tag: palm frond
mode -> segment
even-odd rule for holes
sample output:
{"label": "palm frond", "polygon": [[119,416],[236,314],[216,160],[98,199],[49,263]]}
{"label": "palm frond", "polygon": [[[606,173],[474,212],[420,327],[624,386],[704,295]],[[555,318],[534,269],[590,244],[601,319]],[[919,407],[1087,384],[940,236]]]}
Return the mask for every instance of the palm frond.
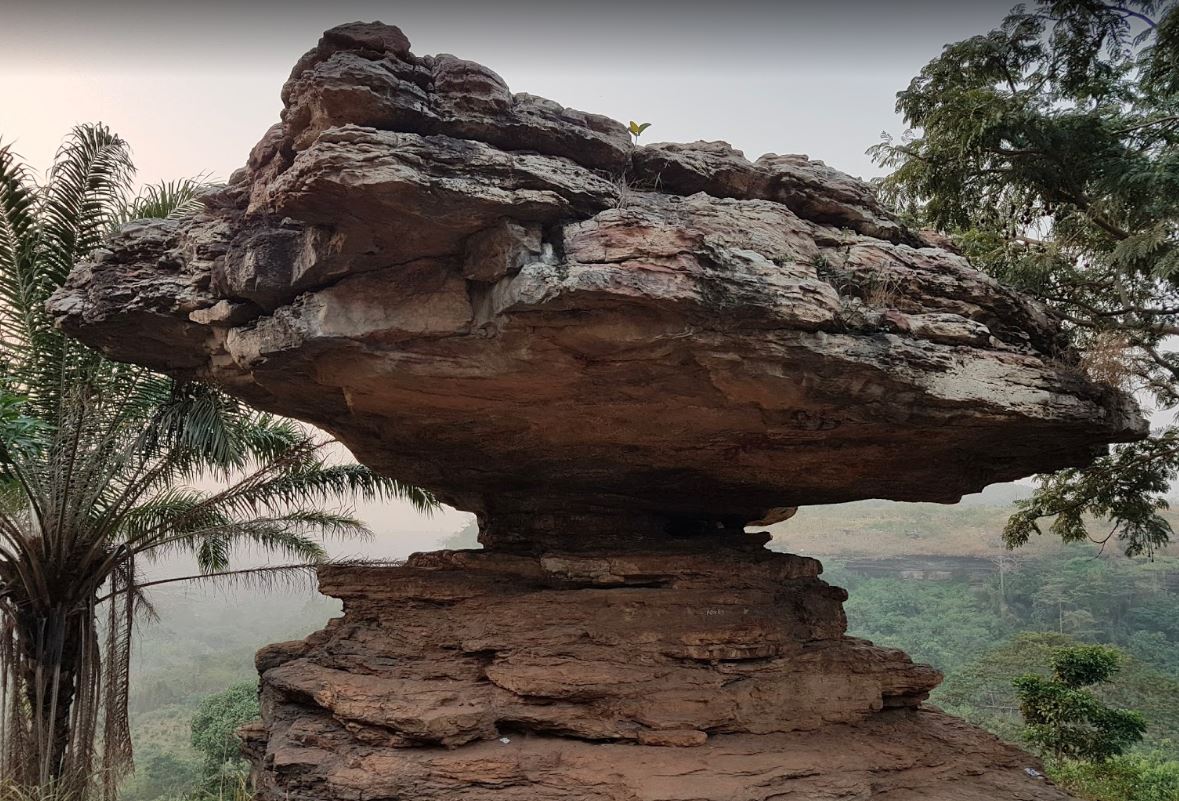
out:
{"label": "palm frond", "polygon": [[240,468],[244,463],[244,457],[236,436],[236,419],[242,412],[236,400],[213,388],[194,383],[158,382],[145,389],[157,392],[157,397],[147,399],[155,411],[151,425],[152,447],[162,450],[179,450],[189,454],[193,461],[226,469]]}
{"label": "palm frond", "polygon": [[253,521],[240,527],[238,535],[229,542],[236,544],[250,543],[268,551],[285,555],[286,557],[309,563],[319,563],[327,560],[327,552],[317,539],[304,532],[301,526],[292,522],[278,521]]}
{"label": "palm frond", "polygon": [[[58,413],[63,392],[89,381],[91,371],[102,362],[96,353],[58,332],[44,307],[49,295],[61,286],[77,261],[91,254],[112,226],[114,211],[127,195],[134,171],[126,143],[101,124],[75,126],[57,153],[45,186],[35,192],[36,201],[30,208],[20,194],[23,212],[32,212],[36,221],[29,227],[17,259],[0,262],[0,306],[4,307],[2,339],[11,363],[8,371],[17,375],[42,416],[50,420]],[[31,187],[26,173],[11,173],[5,193],[12,196],[15,183]]]}
{"label": "palm frond", "polygon": [[208,494],[186,487],[171,487],[151,498],[136,504],[124,517],[121,524],[122,539],[125,543],[147,547],[164,539],[183,538],[196,535],[201,532],[225,528],[233,523],[219,510],[205,505]]}
{"label": "palm frond", "polygon": [[138,389],[137,405],[154,411],[149,426],[152,448],[185,453],[188,459],[184,467],[215,471],[223,479],[231,472],[247,470],[251,464],[265,464],[291,458],[296,452],[310,452],[308,435],[293,421],[252,410],[217,388],[199,383],[180,383],[158,376],[155,382],[144,382]]}
{"label": "palm frond", "polygon": [[0,355],[10,362],[23,352],[24,343],[28,340],[30,327],[36,324],[28,316],[27,311],[36,294],[35,262],[30,258],[37,224],[36,208],[37,198],[33,181],[26,165],[13,154],[9,146],[0,144]]}
{"label": "palm frond", "polygon": [[[317,537],[308,531],[319,533],[323,530],[308,516],[305,520],[300,514],[289,515],[235,522],[207,533],[183,537],[171,541],[192,553],[196,560],[198,569],[202,574],[229,571],[234,548],[249,544],[309,564],[317,564],[327,560],[327,554]],[[364,533],[369,530],[359,522],[341,518],[329,524],[337,532],[352,530]]]}
{"label": "palm frond", "polygon": [[407,500],[419,513],[430,514],[440,508],[440,502],[428,491],[376,473],[365,466],[355,463],[335,465],[326,465],[321,462],[282,472],[252,488],[246,488],[232,499],[239,509],[264,507],[271,504],[312,504],[336,498],[348,498],[368,502],[391,500]]}
{"label": "palm frond", "polygon": [[225,535],[213,535],[197,539],[187,538],[183,541],[190,546],[196,559],[197,565],[201,573],[214,573],[227,571],[230,566],[230,560],[232,541],[230,537]]}
{"label": "palm frond", "polygon": [[293,420],[251,410],[240,421],[236,435],[244,456],[251,462],[263,464],[284,459],[314,443],[312,437]]}
{"label": "palm frond", "polygon": [[[394,560],[349,558],[324,561],[316,563],[297,563],[256,567],[210,573],[202,573],[171,577],[142,582],[134,588],[136,592],[175,583],[213,583],[253,589],[261,588],[266,589],[306,582],[306,586],[314,588],[317,573],[321,568],[388,567],[396,566],[402,563]],[[98,599],[100,603],[110,600],[116,594],[112,593]]]}
{"label": "palm frond", "polygon": [[43,207],[40,211],[41,235],[39,259],[45,270],[47,287],[60,287],[77,261],[89,255],[118,221],[117,210],[123,206],[133,183],[134,168],[127,143],[102,124],[87,124],[74,127],[59,149],[49,175]]}
{"label": "palm frond", "polygon": [[371,529],[362,521],[349,512],[332,511],[315,508],[303,508],[287,511],[275,519],[292,526],[298,530],[310,533],[320,539],[371,540],[374,535]]}
{"label": "palm frond", "polygon": [[187,216],[199,210],[201,206],[199,197],[214,187],[203,177],[165,181],[142,188],[136,197],[121,204],[112,220],[115,225],[120,225],[133,220],[148,219],[167,219]]}

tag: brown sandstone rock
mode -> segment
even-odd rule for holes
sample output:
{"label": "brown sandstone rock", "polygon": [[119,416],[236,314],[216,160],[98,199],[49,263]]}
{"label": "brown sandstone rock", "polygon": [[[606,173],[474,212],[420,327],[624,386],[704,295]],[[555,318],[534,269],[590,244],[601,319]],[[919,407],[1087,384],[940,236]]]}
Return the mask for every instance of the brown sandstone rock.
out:
{"label": "brown sandstone rock", "polygon": [[485,552],[419,554],[401,568],[324,570],[322,589],[345,600],[345,615],[309,639],[260,651],[264,721],[245,732],[264,799],[763,801],[770,799],[1063,799],[1033,773],[1027,756],[970,726],[917,707],[940,677],[898,652],[844,636],[843,592],[820,581],[816,561],[764,551],[743,525],[787,519],[798,505],[871,498],[950,501],[993,482],[1085,463],[1109,443],[1143,437],[1146,426],[1128,397],[1085,378],[1050,312],[974,270],[943,238],[905,229],[861,182],[801,155],[766,155],[752,162],[723,142],[633,146],[621,123],[511,90],[491,69],[452,56],[416,57],[399,29],[355,22],[332,30],[298,63],[283,90],[283,121],[269,130],[225,189],[209,194],[194,218],[126,225],[50,302],[61,326],[114,357],[217,383],[257,406],[313,422],[336,434],[363,461],[479,514]]}
{"label": "brown sandstone rock", "polygon": [[336,749],[341,727],[323,718],[283,733],[291,739],[272,755],[272,770],[264,774],[261,792],[265,798],[400,799],[582,801],[768,801],[792,797],[809,801],[845,801],[849,799],[886,799],[890,801],[1066,801],[1069,797],[1047,783],[1022,753],[975,728],[937,712],[890,710],[858,725],[835,724],[818,731],[768,735],[728,735],[709,738],[704,745],[695,748],[653,747],[594,743],[542,735],[486,741],[454,749],[404,749],[358,746],[343,760]]}
{"label": "brown sandstone rock", "polygon": [[729,530],[766,517],[769,510],[871,497],[950,502],[991,482],[1087,462],[1107,442],[1141,437],[1144,424],[1126,397],[1086,380],[1058,338],[1058,320],[888,215],[865,184],[805,157],[767,155],[752,163],[723,142],[632,146],[622,124],[527,95],[512,95],[495,72],[452,56],[415,57],[397,29],[356,23],[333,30],[298,64],[284,90],[284,122],[267,133],[228,187],[205,198],[206,210],[189,220],[134,223],[74,276],[52,303],[61,325],[114,356],[221,383],[256,405],[309,420],[337,434],[364,463],[433,489],[457,507],[500,518],[509,538],[525,541],[538,514],[626,516],[625,529]]}
{"label": "brown sandstone rock", "polygon": [[284,643],[258,652],[265,725],[244,730],[248,753],[258,766],[263,798],[370,799],[690,799],[767,801],[772,798],[1005,799],[1065,798],[1025,769],[1037,767],[1027,756],[974,728],[917,707],[941,676],[898,652],[844,636],[843,591],[821,582],[816,560],[766,551],[758,537],[717,549],[686,546],[623,554],[550,553],[539,557],[480,550],[416,554],[402,568],[328,568],[321,572],[321,590],[344,600],[344,616],[302,643]]}

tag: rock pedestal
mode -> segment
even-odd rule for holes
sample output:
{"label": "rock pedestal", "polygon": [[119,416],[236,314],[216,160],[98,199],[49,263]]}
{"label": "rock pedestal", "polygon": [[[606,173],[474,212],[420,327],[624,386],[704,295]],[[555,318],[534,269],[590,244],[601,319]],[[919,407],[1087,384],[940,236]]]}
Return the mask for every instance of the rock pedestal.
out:
{"label": "rock pedestal", "polygon": [[1057,792],[1023,769],[1031,760],[980,731],[919,707],[938,676],[898,652],[844,637],[843,593],[819,581],[816,561],[765,551],[744,526],[787,519],[797,506],[872,498],[951,502],[990,483],[1087,463],[1109,446],[1147,433],[1132,399],[1087,377],[1049,310],[977,271],[942,238],[909,230],[859,181],[805,156],[768,154],[752,162],[724,142],[634,144],[622,123],[509,89],[489,68],[448,55],[416,56],[398,28],[356,22],[330,30],[297,64],[283,91],[284,112],[224,188],[204,196],[202,210],[184,219],[131,222],[76,271],[49,303],[59,325],[110,356],[218,385],[258,407],[321,425],[371,468],[433,490],[441,500],[478,515],[485,552],[419,554],[402,568],[325,570],[323,590],[345,599],[345,616],[308,640],[262,651],[264,720],[249,731],[249,749],[265,801],[414,800],[768,801],[772,799],[1053,799]]}
{"label": "rock pedestal", "polygon": [[669,541],[659,551],[506,553],[491,551],[446,551],[414,555],[402,568],[324,568],[320,590],[344,601],[344,615],[307,640],[271,646],[259,652],[264,720],[244,732],[264,799],[604,799],[755,801],[784,798],[1064,799],[1025,768],[1035,766],[1027,756],[974,728],[919,707],[941,676],[897,651],[845,636],[844,591],[819,580],[819,562],[763,549],[764,537],[750,535],[702,549],[700,541]]}

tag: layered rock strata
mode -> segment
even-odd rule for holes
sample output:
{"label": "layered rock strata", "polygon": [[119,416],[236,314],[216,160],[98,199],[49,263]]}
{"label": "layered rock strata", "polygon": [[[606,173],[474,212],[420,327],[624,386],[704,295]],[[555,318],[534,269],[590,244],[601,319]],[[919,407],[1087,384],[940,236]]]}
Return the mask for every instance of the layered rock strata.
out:
{"label": "layered rock strata", "polygon": [[752,163],[723,142],[633,146],[622,124],[509,90],[488,68],[450,56],[415,57],[395,27],[354,24],[333,30],[300,61],[284,89],[284,121],[269,131],[227,187],[206,197],[204,210],[189,219],[133,223],[72,278],[51,305],[65,328],[113,356],[220,383],[260,407],[312,421],[340,437],[365,464],[432,489],[454,506],[499,519],[512,536],[557,510],[582,520],[608,512],[626,516],[624,529],[744,525],[795,506],[876,497],[949,502],[988,483],[1087,462],[1104,443],[1141,436],[1143,423],[1125,397],[1085,379],[1046,310],[974,270],[960,255],[927,242],[886,213],[865,185],[806,157],[767,155]]}
{"label": "layered rock strata", "polygon": [[621,123],[510,90],[489,68],[450,56],[415,56],[396,27],[356,23],[331,30],[297,65],[283,91],[284,113],[225,188],[206,195],[200,212],[182,219],[132,222],[74,274],[49,304],[62,327],[115,358],[218,384],[256,406],[322,425],[366,463],[479,515],[484,552],[424,553],[398,568],[324,570],[323,590],[345,599],[345,615],[308,640],[261,651],[264,719],[247,733],[262,799],[765,801],[772,799],[1059,799],[1025,755],[970,727],[919,706],[939,677],[898,652],[844,636],[843,592],[820,581],[816,561],[768,552],[744,527],[786,519],[797,505],[875,498],[952,501],[991,482],[1086,463],[1110,443],[1143,437],[1146,425],[1127,396],[1087,379],[1049,311],[980,273],[939,239],[906,229],[861,182],[801,155],[766,155],[752,162],[723,142],[634,146]]}
{"label": "layered rock strata", "polygon": [[402,568],[324,569],[320,590],[344,600],[344,615],[310,638],[259,651],[264,721],[243,731],[266,799],[692,799],[758,801],[783,798],[1064,799],[1035,774],[1035,762],[989,735],[918,706],[941,677],[898,651],[844,636],[843,591],[822,582],[816,560],[764,550],[762,537],[718,548],[680,547],[612,554],[554,553],[536,556],[482,550],[416,554]]}

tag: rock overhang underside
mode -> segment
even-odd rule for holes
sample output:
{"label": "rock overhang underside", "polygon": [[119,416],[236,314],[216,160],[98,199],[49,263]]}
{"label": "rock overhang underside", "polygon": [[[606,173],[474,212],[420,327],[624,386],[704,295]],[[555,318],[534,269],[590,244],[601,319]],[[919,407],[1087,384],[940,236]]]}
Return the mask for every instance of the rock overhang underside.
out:
{"label": "rock overhang underside", "polygon": [[254,405],[314,423],[336,435],[368,466],[431,489],[451,504],[521,527],[543,517],[716,521],[724,528],[781,515],[788,507],[872,498],[950,502],[989,483],[1086,463],[1111,443],[1141,437],[1145,425],[1129,397],[1085,378],[1052,313],[971,267],[965,258],[886,213],[866,184],[801,155],[768,155],[751,162],[722,141],[635,146],[622,123],[510,90],[491,69],[449,55],[416,57],[397,28],[360,23],[333,29],[299,62],[283,90],[284,114],[226,186],[205,196],[202,210],[187,219],[132,222],[72,276],[50,304],[62,327],[115,358],[217,383]]}

